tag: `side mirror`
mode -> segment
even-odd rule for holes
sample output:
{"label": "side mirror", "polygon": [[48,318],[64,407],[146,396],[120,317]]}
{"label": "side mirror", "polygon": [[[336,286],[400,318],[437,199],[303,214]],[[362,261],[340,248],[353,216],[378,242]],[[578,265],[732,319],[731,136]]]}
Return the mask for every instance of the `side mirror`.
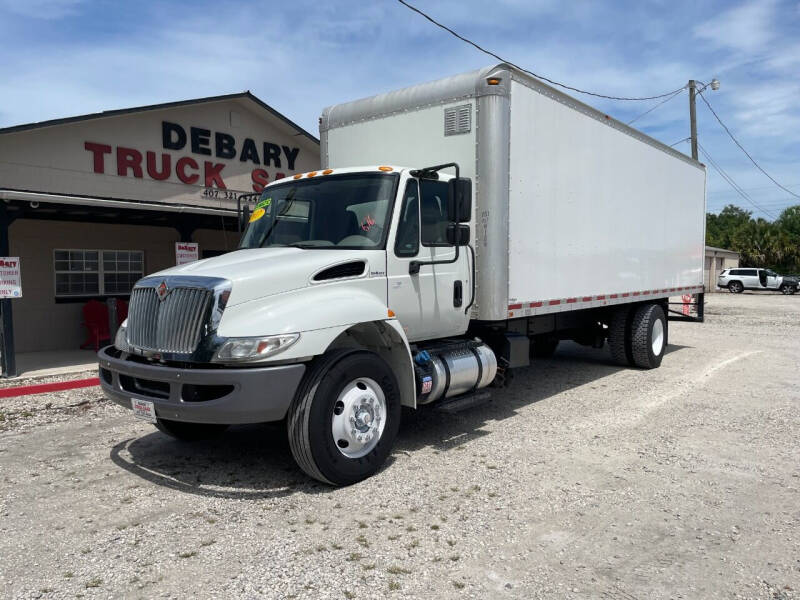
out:
{"label": "side mirror", "polygon": [[472,188],[470,178],[454,178],[449,181],[448,192],[448,202],[447,207],[448,221],[463,223],[471,221],[471,194]]}
{"label": "side mirror", "polygon": [[247,227],[250,217],[250,208],[248,204],[245,204],[242,208],[242,212],[240,218],[241,228],[243,232]]}
{"label": "side mirror", "polygon": [[469,225],[453,223],[448,223],[446,231],[446,238],[449,244],[453,246],[465,246],[469,244],[470,240],[470,229]]}

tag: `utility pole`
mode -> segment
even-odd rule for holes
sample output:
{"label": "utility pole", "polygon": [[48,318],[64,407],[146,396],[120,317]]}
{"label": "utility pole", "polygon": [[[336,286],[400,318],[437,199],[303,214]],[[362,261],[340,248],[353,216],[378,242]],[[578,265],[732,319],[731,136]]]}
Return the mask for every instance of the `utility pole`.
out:
{"label": "utility pole", "polygon": [[688,85],[689,90],[690,124],[690,134],[692,158],[698,161],[697,121],[696,123],[696,84],[695,80],[689,80]]}

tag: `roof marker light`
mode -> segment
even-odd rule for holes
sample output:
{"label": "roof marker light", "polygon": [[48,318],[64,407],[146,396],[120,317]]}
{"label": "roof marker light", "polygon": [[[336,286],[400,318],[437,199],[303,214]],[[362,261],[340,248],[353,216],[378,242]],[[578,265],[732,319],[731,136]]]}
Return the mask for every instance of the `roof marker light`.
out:
{"label": "roof marker light", "polygon": [[312,171],[308,173],[307,173],[306,177],[310,177],[309,178],[313,177],[317,175],[317,171]]}
{"label": "roof marker light", "polygon": [[502,82],[500,78],[488,78],[487,80],[487,84],[490,85],[495,86],[493,85],[498,85]]}
{"label": "roof marker light", "polygon": [[381,171],[385,172],[389,172],[393,171],[393,168],[389,166],[380,166],[377,168]]}
{"label": "roof marker light", "polygon": [[327,175],[333,172],[333,170],[331,169],[325,169],[322,173],[323,175]]}
{"label": "roof marker light", "polygon": [[301,174],[297,174],[292,177],[296,180],[302,178],[303,175]]}

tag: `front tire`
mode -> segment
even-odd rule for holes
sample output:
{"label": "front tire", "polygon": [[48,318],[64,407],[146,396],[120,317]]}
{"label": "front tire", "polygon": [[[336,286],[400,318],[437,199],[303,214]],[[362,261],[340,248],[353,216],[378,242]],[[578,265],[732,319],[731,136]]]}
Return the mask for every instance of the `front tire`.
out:
{"label": "front tire", "polygon": [[183,441],[197,441],[211,439],[217,437],[223,433],[229,426],[225,424],[215,424],[195,423],[165,420],[159,418],[154,426],[160,431],[176,439]]}
{"label": "front tire", "polygon": [[742,283],[738,281],[734,281],[729,283],[728,289],[732,293],[738,294],[743,292],[744,288]]}
{"label": "front tire", "polygon": [[389,366],[374,353],[357,350],[335,350],[317,359],[304,378],[289,409],[287,426],[291,450],[297,464],[309,476],[322,482],[337,486],[351,485],[373,475],[384,463],[390,452],[399,427],[401,406],[399,388],[395,377]]}
{"label": "front tire", "polygon": [[792,285],[784,284],[780,286],[780,291],[785,295],[791,295],[795,293],[795,289]]}
{"label": "front tire", "polygon": [[631,348],[634,364],[641,368],[650,369],[659,367],[667,346],[667,321],[663,309],[657,304],[646,304],[637,308],[634,314],[631,325]]}

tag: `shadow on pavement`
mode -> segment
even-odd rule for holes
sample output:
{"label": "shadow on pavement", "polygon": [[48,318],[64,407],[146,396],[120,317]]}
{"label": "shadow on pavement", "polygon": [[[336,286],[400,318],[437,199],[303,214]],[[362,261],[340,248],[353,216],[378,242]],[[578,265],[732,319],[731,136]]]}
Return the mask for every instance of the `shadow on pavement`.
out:
{"label": "shadow on pavement", "polygon": [[[286,496],[295,493],[325,493],[335,489],[309,479],[293,462],[283,422],[230,427],[220,438],[199,442],[181,442],[157,431],[121,442],[111,449],[110,458],[119,467],[154,484],[191,494],[230,499],[262,499]],[[572,343],[562,343],[553,358],[535,360],[530,368],[516,370],[508,388],[492,390],[492,398],[488,403],[457,414],[444,414],[431,407],[423,406],[416,410],[405,410],[394,452],[412,452],[428,446],[446,452],[470,441],[493,433],[484,428],[488,422],[503,420],[515,416],[519,408],[547,400],[567,390],[596,382],[624,368],[610,363],[607,353],[582,347]],[[669,345],[669,354],[687,347],[677,345]],[[391,456],[384,468],[388,468],[394,460]]]}

